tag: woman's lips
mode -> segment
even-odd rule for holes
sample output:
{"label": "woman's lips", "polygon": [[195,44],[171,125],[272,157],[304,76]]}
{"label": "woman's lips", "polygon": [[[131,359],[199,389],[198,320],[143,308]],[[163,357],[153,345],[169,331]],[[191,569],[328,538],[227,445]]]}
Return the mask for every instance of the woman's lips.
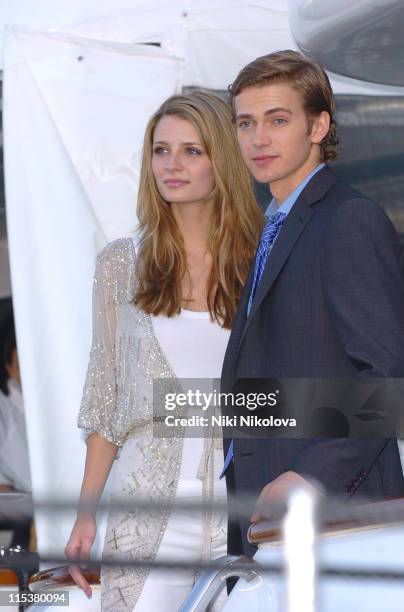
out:
{"label": "woman's lips", "polygon": [[269,164],[277,158],[277,156],[270,156],[264,155],[266,156],[258,156],[253,158],[254,163],[259,166],[264,166]]}
{"label": "woman's lips", "polygon": [[181,180],[177,179],[167,179],[169,180],[165,180],[164,183],[165,185],[171,188],[176,188],[184,186],[184,185],[188,184],[188,181]]}

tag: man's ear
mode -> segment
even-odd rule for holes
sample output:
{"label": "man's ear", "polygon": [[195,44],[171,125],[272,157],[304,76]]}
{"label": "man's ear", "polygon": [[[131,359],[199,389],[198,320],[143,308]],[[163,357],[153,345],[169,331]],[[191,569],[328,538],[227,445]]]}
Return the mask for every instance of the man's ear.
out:
{"label": "man's ear", "polygon": [[311,135],[311,142],[314,144],[320,144],[324,139],[327,135],[330,127],[330,116],[327,111],[323,111],[312,120]]}

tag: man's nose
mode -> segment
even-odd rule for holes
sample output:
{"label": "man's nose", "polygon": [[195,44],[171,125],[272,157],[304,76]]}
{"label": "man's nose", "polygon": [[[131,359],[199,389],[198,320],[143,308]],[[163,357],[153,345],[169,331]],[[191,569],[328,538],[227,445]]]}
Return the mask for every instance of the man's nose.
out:
{"label": "man's nose", "polygon": [[258,148],[264,146],[269,145],[271,142],[270,134],[268,128],[263,124],[257,123],[254,132],[253,145]]}

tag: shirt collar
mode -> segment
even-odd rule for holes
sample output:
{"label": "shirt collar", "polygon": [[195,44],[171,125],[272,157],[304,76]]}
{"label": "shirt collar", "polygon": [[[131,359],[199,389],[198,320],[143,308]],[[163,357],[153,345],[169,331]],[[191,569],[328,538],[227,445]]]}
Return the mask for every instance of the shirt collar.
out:
{"label": "shirt collar", "polygon": [[299,196],[305,187],[314,175],[325,166],[324,162],[316,166],[299,184],[295,189],[284,201],[280,207],[278,207],[274,198],[272,199],[265,212],[265,216],[268,218],[278,212],[281,212],[287,215],[290,211]]}

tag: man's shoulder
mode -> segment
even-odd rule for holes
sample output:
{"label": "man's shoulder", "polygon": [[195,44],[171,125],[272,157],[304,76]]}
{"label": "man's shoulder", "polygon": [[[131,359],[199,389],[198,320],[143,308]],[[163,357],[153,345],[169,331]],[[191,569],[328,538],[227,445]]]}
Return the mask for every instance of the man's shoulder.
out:
{"label": "man's shoulder", "polygon": [[391,223],[383,209],[380,205],[368,196],[362,193],[347,183],[341,180],[336,178],[324,198],[327,202],[331,213],[338,218],[342,216],[354,217],[363,216],[379,220],[384,222]]}
{"label": "man's shoulder", "polygon": [[319,173],[317,185],[313,185],[311,195],[315,194],[316,187],[321,193],[321,197],[314,198],[313,209],[316,213],[314,217],[316,226],[326,240],[332,240],[332,235],[339,239],[341,234],[349,235],[353,233],[361,232],[373,237],[395,243],[399,243],[399,237],[393,224],[381,206],[367,195],[362,193],[341,179],[328,166]]}
{"label": "man's shoulder", "polygon": [[334,180],[330,187],[329,191],[327,192],[326,197],[335,199],[337,205],[342,205],[346,202],[355,201],[359,201],[370,204],[371,206],[378,205],[370,198],[353,187],[345,181],[340,179],[330,168],[329,170],[333,175]]}
{"label": "man's shoulder", "polygon": [[359,206],[364,207],[381,209],[376,203],[367,196],[363,194],[341,179],[338,176],[330,166],[326,165],[319,170],[309,182],[304,191],[305,200],[316,208],[320,207],[325,214],[329,210],[332,214],[337,209],[341,207],[349,207],[349,202],[356,202]]}
{"label": "man's shoulder", "polygon": [[336,180],[330,189],[325,199],[326,221],[327,230],[324,235],[331,241],[332,234],[336,236],[361,233],[379,240],[387,240],[391,243],[399,243],[399,238],[397,232],[392,222],[379,204],[343,181]]}

